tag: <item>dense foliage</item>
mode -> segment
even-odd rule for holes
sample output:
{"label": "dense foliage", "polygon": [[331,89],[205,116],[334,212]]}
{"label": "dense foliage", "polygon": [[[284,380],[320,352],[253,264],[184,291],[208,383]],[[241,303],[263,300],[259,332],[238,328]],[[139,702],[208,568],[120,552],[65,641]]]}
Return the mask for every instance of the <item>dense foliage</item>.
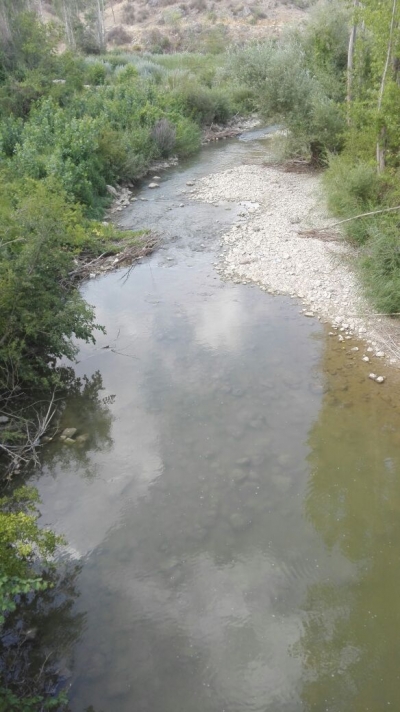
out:
{"label": "dense foliage", "polygon": [[215,121],[226,121],[234,107],[225,88],[215,84],[216,66],[197,57],[198,75],[193,74],[194,67],[174,66],[170,68],[155,60],[113,55],[93,60],[55,51],[56,34],[53,28],[41,25],[31,13],[14,11],[9,17],[11,40],[3,43],[3,52],[0,56],[0,215],[0,283],[1,289],[0,392],[7,392],[18,384],[33,383],[47,375],[46,366],[62,356],[73,357],[72,337],[90,340],[95,326],[93,312],[68,282],[74,259],[82,250],[96,254],[113,235],[105,235],[101,223],[88,223],[88,218],[100,217],[110,198],[105,187],[118,181],[132,182],[140,178],[155,159],[189,155],[200,147],[201,125]]}

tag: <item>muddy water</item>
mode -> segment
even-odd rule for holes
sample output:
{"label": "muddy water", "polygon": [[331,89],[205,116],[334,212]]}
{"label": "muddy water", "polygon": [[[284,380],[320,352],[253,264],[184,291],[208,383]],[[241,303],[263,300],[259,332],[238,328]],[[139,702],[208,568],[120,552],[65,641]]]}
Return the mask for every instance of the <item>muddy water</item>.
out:
{"label": "muddy water", "polygon": [[167,172],[157,194],[143,187],[136,203],[119,217],[122,225],[157,227],[166,237],[160,252],[128,274],[120,272],[90,281],[84,293],[108,331],[94,346],[83,346],[76,370],[83,382],[66,407],[63,424],[90,436],[83,446],[49,445],[39,482],[44,522],[67,536],[69,556],[80,564],[76,613],[84,615],[84,627],[70,648],[72,712],[82,712],[91,704],[96,712],[323,712],[375,712],[400,708],[400,391],[392,374],[382,387],[366,378],[371,367],[350,349],[356,342],[338,343],[318,321],[302,317],[296,301],[267,295],[255,287],[221,282],[213,268],[219,233],[240,217],[244,206],[192,204],[186,182],[244,161],[263,161],[269,148],[261,140],[230,142],[204,151],[196,161]]}

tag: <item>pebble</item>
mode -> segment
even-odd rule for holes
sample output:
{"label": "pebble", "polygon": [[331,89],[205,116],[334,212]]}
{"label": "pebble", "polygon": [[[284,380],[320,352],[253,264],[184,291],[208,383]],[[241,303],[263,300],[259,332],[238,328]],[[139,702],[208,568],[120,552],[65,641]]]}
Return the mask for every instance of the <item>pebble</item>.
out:
{"label": "pebble", "polygon": [[310,311],[306,311],[305,313],[304,311],[304,316],[309,317],[314,317],[314,313]]}
{"label": "pebble", "polygon": [[367,363],[370,362],[370,358],[367,356],[363,356],[362,359],[362,361]]}
{"label": "pebble", "polygon": [[381,384],[382,383],[385,381],[385,377],[381,376],[379,376],[375,379],[376,381],[376,382]]}
{"label": "pebble", "polygon": [[0,416],[0,424],[3,425],[8,423],[9,421],[9,417],[2,415],[4,416]]}
{"label": "pebble", "polygon": [[357,352],[359,351],[359,347],[355,346],[357,347],[352,347],[351,350],[353,352]]}
{"label": "pebble", "polygon": [[385,356],[385,352],[381,351],[377,351],[375,355],[377,356],[375,357],[381,358]]}
{"label": "pebble", "polygon": [[370,379],[375,381],[377,377],[377,375],[373,373],[370,373],[369,376]]}
{"label": "pebble", "polygon": [[158,187],[160,187],[158,183],[154,182],[153,182],[148,185],[149,190],[150,189],[160,188]]}

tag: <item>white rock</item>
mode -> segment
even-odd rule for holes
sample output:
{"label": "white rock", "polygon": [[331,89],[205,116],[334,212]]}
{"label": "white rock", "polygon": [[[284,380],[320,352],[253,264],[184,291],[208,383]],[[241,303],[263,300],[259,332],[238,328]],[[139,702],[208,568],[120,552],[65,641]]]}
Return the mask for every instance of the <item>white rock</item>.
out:
{"label": "white rock", "polygon": [[309,317],[314,317],[314,313],[310,311],[306,311],[305,313],[304,311],[304,316]]}
{"label": "white rock", "polygon": [[375,381],[377,377],[377,375],[373,373],[370,373],[369,376],[369,378]]}
{"label": "white rock", "polygon": [[154,189],[160,187],[158,183],[154,182],[153,182],[148,185],[149,190],[150,189]]}
{"label": "white rock", "polygon": [[385,352],[381,351],[377,351],[375,355],[377,356],[375,357],[381,358],[385,356]]}
{"label": "white rock", "polygon": [[368,356],[363,356],[362,361],[368,363],[370,362],[370,360]]}
{"label": "white rock", "polygon": [[357,352],[359,351],[359,347],[355,346],[357,347],[352,347],[351,350],[353,352]]}
{"label": "white rock", "polygon": [[381,376],[377,376],[375,380],[376,382],[381,384],[382,383],[385,381],[385,377]]}

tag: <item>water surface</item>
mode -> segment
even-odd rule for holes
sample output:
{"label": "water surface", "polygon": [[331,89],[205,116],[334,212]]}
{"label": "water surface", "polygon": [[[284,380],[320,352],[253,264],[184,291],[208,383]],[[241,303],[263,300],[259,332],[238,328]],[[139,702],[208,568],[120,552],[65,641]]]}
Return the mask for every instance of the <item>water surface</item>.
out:
{"label": "water surface", "polygon": [[383,388],[367,379],[369,367],[349,348],[357,342],[338,343],[317,320],[304,318],[295,299],[268,296],[256,287],[222,282],[213,268],[220,233],[242,217],[243,205],[221,204],[208,206],[191,202],[186,182],[239,163],[264,161],[269,146],[255,135],[253,141],[229,142],[204,150],[199,158],[164,175],[158,192],[142,188],[135,203],[119,217],[122,225],[156,227],[164,236],[162,249],[130,273],[118,272],[88,282],[83,292],[107,330],[94,346],[82,347],[76,371],[86,381],[67,404],[62,423],[90,436],[82,447],[50,444],[38,483],[43,502],[43,520],[68,538],[68,555],[80,563],[76,611],[84,614],[84,628],[70,649],[72,670],[71,710],[79,712],[92,705],[96,712],[323,712],[379,712],[400,707],[400,417],[397,380],[391,375]]}

